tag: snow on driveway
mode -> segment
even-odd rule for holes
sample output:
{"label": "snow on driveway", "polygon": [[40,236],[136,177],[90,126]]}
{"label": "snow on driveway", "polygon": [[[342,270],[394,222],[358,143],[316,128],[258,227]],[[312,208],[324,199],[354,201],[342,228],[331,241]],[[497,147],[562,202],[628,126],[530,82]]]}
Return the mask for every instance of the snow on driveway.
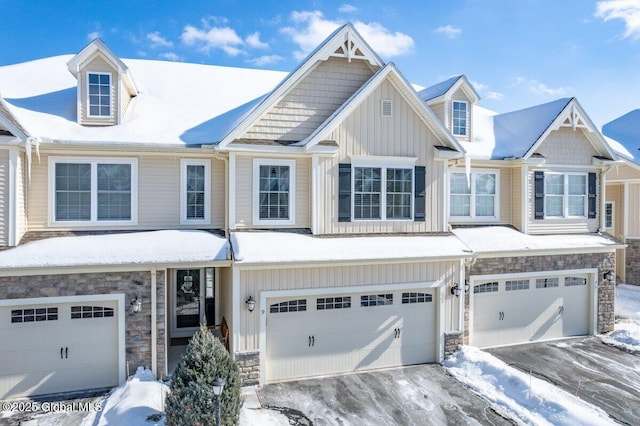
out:
{"label": "snow on driveway", "polygon": [[616,287],[616,293],[615,297],[616,303],[615,311],[617,320],[614,331],[609,334],[602,337],[602,340],[607,344],[620,347],[627,350],[640,352],[640,286],[624,284],[618,284]]}

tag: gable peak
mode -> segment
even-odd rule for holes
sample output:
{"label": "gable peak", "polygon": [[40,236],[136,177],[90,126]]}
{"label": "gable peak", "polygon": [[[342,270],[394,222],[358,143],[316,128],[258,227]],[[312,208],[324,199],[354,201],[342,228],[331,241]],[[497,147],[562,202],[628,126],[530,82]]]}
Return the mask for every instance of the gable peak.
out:
{"label": "gable peak", "polygon": [[315,53],[324,52],[318,59],[325,60],[331,57],[345,58],[349,61],[356,60],[365,60],[375,67],[380,67],[384,66],[384,62],[362,37],[352,24],[348,23],[340,27],[329,36],[310,56],[311,58]]}

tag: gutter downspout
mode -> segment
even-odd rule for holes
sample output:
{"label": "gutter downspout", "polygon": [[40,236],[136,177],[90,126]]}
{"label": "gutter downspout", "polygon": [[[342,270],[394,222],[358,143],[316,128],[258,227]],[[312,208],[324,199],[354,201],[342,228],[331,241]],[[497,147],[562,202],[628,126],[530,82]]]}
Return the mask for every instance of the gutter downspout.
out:
{"label": "gutter downspout", "polygon": [[[154,377],[158,378],[157,369],[157,295],[157,274],[156,267],[152,267],[150,271],[151,277],[151,369]],[[165,346],[165,357],[167,350]]]}

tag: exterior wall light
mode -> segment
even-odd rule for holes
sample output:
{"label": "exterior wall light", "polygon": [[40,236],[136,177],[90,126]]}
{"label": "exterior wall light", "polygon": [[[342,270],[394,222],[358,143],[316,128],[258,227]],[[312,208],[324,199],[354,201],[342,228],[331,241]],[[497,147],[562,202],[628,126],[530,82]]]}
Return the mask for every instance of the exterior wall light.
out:
{"label": "exterior wall light", "polygon": [[138,313],[141,312],[142,308],[142,298],[138,298],[137,295],[131,302],[132,310],[134,313]]}
{"label": "exterior wall light", "polygon": [[451,294],[457,296],[455,297],[459,297],[460,296],[461,290],[460,286],[456,283],[452,286],[450,290]]}
{"label": "exterior wall light", "polygon": [[609,270],[603,274],[603,278],[606,280],[611,281],[614,279],[614,275],[613,271]]}
{"label": "exterior wall light", "polygon": [[255,308],[256,302],[252,297],[253,296],[249,296],[249,297],[245,302],[247,306],[247,309],[251,312],[253,312],[254,308]]}

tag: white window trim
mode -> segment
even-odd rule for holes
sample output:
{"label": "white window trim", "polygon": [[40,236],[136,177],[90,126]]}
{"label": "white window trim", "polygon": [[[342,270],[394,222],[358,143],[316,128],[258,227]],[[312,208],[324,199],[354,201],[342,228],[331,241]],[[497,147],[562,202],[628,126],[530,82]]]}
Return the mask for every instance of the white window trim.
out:
{"label": "white window trim", "polygon": [[[469,137],[470,123],[469,116],[470,118],[469,103],[466,101],[453,99],[451,105],[451,133],[456,137],[467,138]],[[456,102],[457,103],[465,104],[465,119],[466,123],[465,128],[465,134],[458,134],[454,133],[454,113],[455,107]]]}
{"label": "white window trim", "polygon": [[[544,191],[544,218],[553,220],[556,219],[585,219],[588,217],[589,181],[588,172],[545,172]],[[565,176],[564,182],[563,205],[563,216],[551,216],[547,215],[547,205],[546,178],[549,175],[561,175]],[[569,215],[569,206],[568,202],[569,196],[568,192],[569,186],[569,182],[568,175],[579,176],[585,176],[584,209],[584,215],[580,216],[573,215]],[[548,194],[551,196],[554,194]]]}
{"label": "white window trim", "polygon": [[[124,225],[137,225],[138,219],[138,160],[134,158],[114,158],[62,157],[49,157],[48,165],[49,171],[49,225],[69,226],[74,227],[97,226]],[[83,221],[56,221],[55,216],[55,165],[58,163],[87,163],[91,164],[91,220]],[[117,220],[103,221],[97,220],[97,164],[127,164],[131,165],[131,220]]]}
{"label": "white window trim", "polygon": [[[207,225],[211,223],[211,175],[210,170],[211,164],[210,160],[181,159],[180,186],[180,224],[184,225],[193,224],[198,224]],[[204,198],[204,219],[191,219],[187,218],[187,170],[188,166],[204,166],[205,179]]]}
{"label": "white window trim", "polygon": [[[605,201],[605,205],[604,214],[603,213],[604,219],[605,229],[608,230],[615,230],[615,202],[613,201]],[[609,227],[606,226],[606,215],[607,205],[610,204],[611,206],[611,226]]]}
{"label": "white window trim", "polygon": [[[451,186],[450,181],[447,183],[449,195],[448,193],[447,203],[449,203],[449,221],[453,223],[460,222],[498,222],[500,219],[500,169],[471,169],[471,203],[470,216],[452,216],[450,204],[451,202]],[[495,174],[496,178],[495,185],[496,189],[494,197],[494,216],[475,216],[475,176],[479,173]],[[459,173],[466,173],[464,169],[450,169],[449,174],[449,179],[452,174]]]}
{"label": "white window trim", "polygon": [[[108,72],[100,72],[86,71],[86,116],[90,118],[96,118],[109,119],[114,117],[115,112],[113,94],[113,75]],[[100,115],[102,114],[95,115],[91,114],[90,108],[91,104],[90,105],[89,75],[109,75],[109,99],[110,115]]]}
{"label": "white window trim", "polygon": [[[293,225],[295,222],[295,213],[296,191],[295,183],[296,179],[296,160],[269,159],[254,159],[253,164],[253,225]],[[289,175],[289,219],[279,220],[260,219],[259,211],[260,205],[260,166],[288,166],[290,170]]]}
{"label": "white window trim", "polygon": [[[409,222],[414,220],[415,184],[415,164],[418,158],[410,157],[380,157],[358,156],[351,156],[352,163],[351,176],[351,220],[354,222],[379,222],[383,221],[390,222]],[[381,214],[379,219],[370,218],[362,219],[355,217],[355,168],[381,168],[381,195],[380,210]],[[388,168],[400,168],[411,169],[412,173],[411,197],[410,218],[398,218],[386,219],[386,180]]]}

